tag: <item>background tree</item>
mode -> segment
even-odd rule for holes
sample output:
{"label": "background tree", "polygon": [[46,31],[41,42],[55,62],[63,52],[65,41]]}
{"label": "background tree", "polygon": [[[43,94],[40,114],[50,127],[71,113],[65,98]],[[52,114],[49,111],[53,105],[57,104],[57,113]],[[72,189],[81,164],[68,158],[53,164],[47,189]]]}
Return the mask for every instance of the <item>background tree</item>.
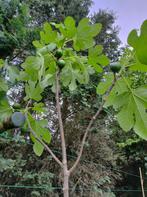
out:
{"label": "background tree", "polygon": [[114,25],[116,18],[115,13],[114,15],[113,11],[109,11],[101,10],[101,8],[98,12],[93,15],[92,15],[91,19],[93,23],[100,22],[102,25],[102,30],[99,36],[96,37],[96,42],[97,44],[101,44],[103,45],[105,54],[113,61],[117,61],[119,56],[120,56],[119,47],[120,43],[121,43],[119,38],[118,35],[119,29],[118,27]]}
{"label": "background tree", "polygon": [[6,1],[1,0],[0,3],[0,44],[0,55],[2,58],[6,58],[7,56],[11,56],[10,60],[11,58],[12,60],[17,53],[17,57],[18,56],[20,52],[27,50],[31,48],[32,48],[32,42],[36,37],[36,31],[32,25],[31,27],[32,20],[30,16],[29,8],[26,4],[21,2],[20,0],[16,0]]}
{"label": "background tree", "polygon": [[63,21],[66,16],[72,16],[77,22],[84,17],[85,17],[88,15],[90,8],[92,4],[92,0],[78,0],[80,1],[74,0],[73,1],[67,0],[54,0],[50,1],[46,0],[42,1],[34,0],[30,0],[32,1],[25,0],[25,1],[30,8],[30,13],[33,18],[34,21],[39,25],[40,25],[47,21],[51,21],[58,22]]}

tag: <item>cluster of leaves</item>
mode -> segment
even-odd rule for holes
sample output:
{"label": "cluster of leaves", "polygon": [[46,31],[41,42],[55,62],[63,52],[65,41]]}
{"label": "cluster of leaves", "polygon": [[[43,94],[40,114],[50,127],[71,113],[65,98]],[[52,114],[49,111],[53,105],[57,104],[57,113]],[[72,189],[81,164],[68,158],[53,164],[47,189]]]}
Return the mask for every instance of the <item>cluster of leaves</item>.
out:
{"label": "cluster of leaves", "polygon": [[[31,99],[38,102],[40,112],[42,105],[41,101],[43,92],[46,87],[51,86],[53,92],[55,92],[56,84],[55,80],[57,71],[60,70],[60,81],[63,87],[69,88],[70,91],[74,91],[77,87],[77,84],[87,84],[89,81],[89,75],[95,72],[102,73],[104,66],[109,64],[108,58],[102,54],[102,46],[98,45],[95,46],[94,37],[101,31],[101,24],[90,24],[87,18],[82,19],[77,26],[73,18],[71,17],[67,17],[64,22],[59,24],[51,23],[45,23],[43,29],[40,33],[40,41],[34,41],[33,43],[36,48],[36,55],[27,57],[26,61],[21,66],[22,68],[17,79],[25,83],[25,91],[26,95],[25,100],[27,101]],[[112,105],[117,112],[118,110],[117,119],[121,127],[126,131],[133,129],[137,134],[146,139],[147,136],[146,131],[147,126],[146,117],[146,108],[147,104],[146,85],[136,88],[131,87],[132,82],[126,74],[126,69],[127,65],[123,65],[119,73],[119,77],[105,104],[105,108]],[[42,138],[47,143],[49,143],[51,136],[46,130],[45,133],[39,131],[45,129],[44,123],[40,128],[41,123],[37,123],[29,113],[28,118],[29,122],[33,122],[35,126],[31,125],[37,134],[37,136]],[[97,93],[104,94],[111,85],[113,79],[113,75],[107,73],[104,81],[98,84]],[[36,140],[32,137],[34,143],[34,149],[36,154],[41,155],[43,151],[43,146]],[[145,35],[146,25],[145,21],[142,26],[142,30],[141,34]],[[147,71],[135,63],[137,71]],[[88,56],[83,56],[78,52],[82,52],[88,49]],[[60,49],[61,51],[61,57],[56,57],[56,51]],[[130,33],[128,40],[133,42],[134,36]],[[65,61],[61,69],[58,62],[59,60]],[[136,52],[136,57],[140,62],[140,56]],[[134,65],[133,63],[129,68],[131,70]],[[6,88],[4,84],[2,89]],[[41,132],[37,133],[37,131]]]}
{"label": "cluster of leaves", "polygon": [[31,13],[30,13],[35,23],[39,24],[39,25],[44,23],[46,21],[52,21],[57,22],[62,21],[66,18],[65,17],[70,15],[71,16],[78,22],[83,18],[87,16],[88,16],[89,11],[90,7],[92,4],[92,0],[72,0],[74,1],[67,0],[61,1],[63,0],[54,0],[50,1],[46,0],[41,1],[35,0],[25,0],[25,3],[30,7]]}
{"label": "cluster of leaves", "polygon": [[[21,70],[16,69],[9,73],[9,77],[19,82],[23,82],[25,86],[25,102],[29,102],[29,100],[33,100],[35,102],[33,105],[32,110],[36,113],[44,112],[43,104],[41,102],[42,98],[42,94],[46,87],[51,86],[54,93],[56,84],[55,79],[58,69],[60,73],[60,81],[63,87],[67,88],[71,91],[73,91],[77,88],[77,84],[88,84],[90,75],[96,72],[102,72],[104,67],[109,64],[108,58],[102,54],[103,47],[99,45],[95,46],[94,37],[100,32],[101,28],[101,24],[91,24],[87,18],[82,19],[77,26],[75,20],[71,17],[67,17],[64,22],[59,24],[51,23],[45,23],[43,29],[40,33],[40,41],[34,41],[33,44],[36,48],[36,55],[27,57],[25,61],[21,66]],[[30,123],[31,127],[35,132],[37,136],[47,143],[50,143],[51,137],[50,133],[45,129],[47,126],[47,122],[41,121],[36,121],[31,114],[27,113],[27,119]],[[42,145],[31,135],[31,137],[34,143],[34,150],[36,154],[40,156],[44,149]],[[83,56],[78,52],[88,51],[88,56]],[[5,84],[2,86],[6,94],[8,88]],[[61,57],[57,57],[57,51],[61,50]],[[62,59],[63,66],[59,65],[59,61],[61,62]],[[12,112],[12,108],[4,106]],[[9,66],[7,66],[5,70],[9,70]],[[7,110],[5,115],[8,115],[8,110]],[[24,109],[25,114],[27,109]]]}
{"label": "cluster of leaves", "polygon": [[[118,112],[116,116],[117,119],[120,125],[124,131],[129,131],[132,129],[141,137],[145,139],[147,139],[147,116],[146,112],[147,106],[147,88],[146,84],[138,87],[135,87],[131,84],[135,81],[130,79],[133,79],[127,74],[126,69],[133,70],[143,72],[147,73],[146,72],[147,66],[145,61],[146,59],[145,44],[147,40],[147,37],[144,35],[147,35],[147,23],[146,21],[142,24],[141,28],[141,32],[140,37],[137,37],[136,32],[134,29],[129,35],[128,40],[129,44],[134,47],[135,59],[135,61],[134,59],[130,65],[126,64],[126,59],[122,59],[121,62],[124,63],[119,75],[119,78],[115,86],[111,92],[105,104],[105,107],[113,106],[116,111]],[[101,94],[104,94],[109,86],[112,84],[112,76],[107,74],[104,81],[99,84],[97,88],[97,92]],[[137,45],[135,44],[138,43]],[[125,60],[124,62],[122,61]]]}

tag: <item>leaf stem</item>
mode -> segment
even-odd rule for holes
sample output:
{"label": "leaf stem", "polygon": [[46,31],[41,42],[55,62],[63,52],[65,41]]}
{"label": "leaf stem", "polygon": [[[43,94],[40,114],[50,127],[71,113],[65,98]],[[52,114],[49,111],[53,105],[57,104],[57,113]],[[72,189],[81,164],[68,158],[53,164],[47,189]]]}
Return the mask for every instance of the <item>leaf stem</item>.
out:
{"label": "leaf stem", "polygon": [[60,87],[59,82],[59,74],[57,71],[56,76],[56,104],[58,116],[60,132],[61,138],[62,154],[63,160],[63,164],[66,163],[67,163],[66,147],[65,140],[64,131],[62,117],[61,112],[61,108],[59,98]]}

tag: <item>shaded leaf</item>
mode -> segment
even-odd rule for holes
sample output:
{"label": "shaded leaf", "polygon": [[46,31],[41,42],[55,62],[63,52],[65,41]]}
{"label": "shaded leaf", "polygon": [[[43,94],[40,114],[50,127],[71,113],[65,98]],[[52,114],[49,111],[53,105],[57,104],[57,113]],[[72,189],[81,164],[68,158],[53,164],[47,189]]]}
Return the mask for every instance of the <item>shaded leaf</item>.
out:
{"label": "shaded leaf", "polygon": [[43,152],[44,148],[42,144],[36,140],[33,146],[33,149],[35,153],[37,156],[41,156]]}
{"label": "shaded leaf", "polygon": [[[0,103],[0,122],[2,122],[11,116],[12,112],[12,110],[8,102],[6,97],[2,97],[4,98],[1,98]],[[1,95],[1,91],[0,93]]]}
{"label": "shaded leaf", "polygon": [[36,86],[36,83],[32,81],[29,81],[28,84],[25,85],[25,90],[27,98],[33,99],[37,101],[40,101],[42,98],[41,94],[43,91],[43,90],[38,83]]}
{"label": "shaded leaf", "polygon": [[105,66],[109,64],[109,60],[106,56],[102,54],[102,51],[103,49],[101,45],[96,45],[96,46],[89,49],[88,52],[88,63],[93,66],[96,71],[98,72],[102,72],[103,70],[100,66],[100,65]]}
{"label": "shaded leaf", "polygon": [[4,68],[4,62],[5,64],[4,60],[0,59],[0,70],[3,66]]}
{"label": "shaded leaf", "polygon": [[103,81],[99,83],[96,89],[97,94],[103,95],[108,89],[112,84],[113,78],[114,78],[113,74],[107,74],[109,75],[105,75],[103,78]]}
{"label": "shaded leaf", "polygon": [[8,90],[8,86],[6,82],[3,78],[0,77],[0,92],[3,91],[7,92],[6,91]]}
{"label": "shaded leaf", "polygon": [[94,46],[95,43],[93,38],[100,32],[101,28],[101,24],[91,24],[90,26],[89,19],[87,18],[83,18],[79,23],[77,28],[77,32],[74,39],[74,49],[78,51],[87,49],[93,46]]}

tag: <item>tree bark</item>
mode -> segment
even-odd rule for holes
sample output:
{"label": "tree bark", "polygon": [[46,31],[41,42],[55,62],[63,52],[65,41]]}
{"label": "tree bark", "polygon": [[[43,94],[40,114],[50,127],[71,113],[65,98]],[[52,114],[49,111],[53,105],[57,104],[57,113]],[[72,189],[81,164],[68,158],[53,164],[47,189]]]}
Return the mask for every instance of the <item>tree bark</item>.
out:
{"label": "tree bark", "polygon": [[64,197],[69,197],[69,172],[67,168],[67,165],[63,167],[64,169],[63,168],[64,175],[63,179],[64,177],[63,186],[63,191]]}
{"label": "tree bark", "polygon": [[56,74],[56,102],[57,110],[59,125],[60,135],[61,139],[62,155],[63,172],[63,191],[64,197],[69,197],[69,174],[70,174],[68,170],[67,157],[66,145],[65,140],[65,135],[63,125],[63,123],[61,111],[60,99],[59,95],[60,89],[60,83],[59,85],[60,77],[58,71]]}

